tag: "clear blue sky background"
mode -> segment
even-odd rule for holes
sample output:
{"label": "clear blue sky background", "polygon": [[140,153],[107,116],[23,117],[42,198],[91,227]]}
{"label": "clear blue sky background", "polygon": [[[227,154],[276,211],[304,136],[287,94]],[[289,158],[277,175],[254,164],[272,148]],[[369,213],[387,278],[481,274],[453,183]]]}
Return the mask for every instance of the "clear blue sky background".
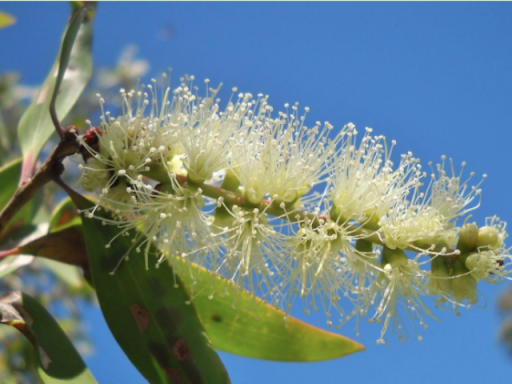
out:
{"label": "clear blue sky background", "polygon": [[[483,204],[474,217],[481,224],[486,216],[498,214],[505,220],[512,221],[512,52],[512,3],[143,3],[102,3],[95,20],[95,65],[113,65],[124,46],[132,42],[140,47],[140,57],[150,60],[154,77],[171,65],[176,76],[186,73],[225,84],[224,100],[233,85],[244,91],[269,94],[275,108],[297,100],[311,108],[309,121],[328,120],[337,127],[351,121],[361,128],[369,125],[378,133],[398,141],[398,152],[412,151],[424,161],[437,160],[444,153],[459,162],[467,160],[469,170],[490,175],[484,184]],[[278,363],[254,360],[221,353],[234,384],[319,383],[510,383],[512,379],[512,359],[498,343],[500,320],[496,304],[507,283],[498,287],[481,285],[480,289],[487,299],[486,309],[465,311],[459,318],[447,313],[440,313],[441,323],[431,323],[422,343],[412,341],[403,346],[395,340],[390,347],[375,346],[378,329],[364,324],[360,341],[368,347],[367,351],[343,359],[320,363]],[[0,70],[23,71],[23,82],[36,85],[44,78],[53,61],[68,14],[68,5],[63,3],[2,3],[0,8],[17,16],[19,20],[16,26],[0,31]],[[131,366],[111,337],[99,310],[89,310],[88,319],[98,352],[86,360],[100,383],[144,383],[143,379]],[[324,327],[323,316],[302,316],[298,308],[298,317]],[[163,31],[172,31],[172,37],[162,40]],[[350,323],[342,332],[353,337]]]}

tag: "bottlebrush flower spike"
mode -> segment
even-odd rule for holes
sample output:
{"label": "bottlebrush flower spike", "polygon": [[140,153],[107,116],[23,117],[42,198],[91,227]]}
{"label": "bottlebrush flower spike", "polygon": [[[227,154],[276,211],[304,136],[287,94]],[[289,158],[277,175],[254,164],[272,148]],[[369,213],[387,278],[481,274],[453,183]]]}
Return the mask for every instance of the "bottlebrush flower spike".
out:
{"label": "bottlebrush flower spike", "polygon": [[[473,186],[451,167],[451,175],[447,174],[445,156],[428,183],[420,161],[408,152],[393,160],[396,143],[375,135],[368,127],[361,139],[353,123],[337,129],[328,122],[307,127],[305,114],[301,116],[297,103],[276,114],[266,96],[241,93],[236,89],[225,107],[219,102],[217,89],[208,88],[202,98],[193,84],[194,76],[185,76],[173,92],[168,86],[159,94],[156,81],[137,91],[121,91],[122,113],[114,118],[105,108],[105,101],[99,96],[102,115],[99,127],[91,127],[86,137],[81,137],[83,161],[81,183],[85,190],[98,192],[98,205],[87,212],[87,216],[120,227],[120,237],[130,229],[136,229],[135,243],[143,239],[137,249],[145,259],[147,268],[157,267],[164,261],[172,263],[180,274],[191,273],[190,263],[196,263],[233,282],[235,286],[251,290],[288,313],[295,301],[302,301],[306,312],[323,309],[329,326],[338,327],[355,317],[357,334],[361,318],[369,316],[373,323],[383,323],[378,343],[387,343],[386,335],[389,329],[404,341],[418,325],[426,327],[426,318],[434,316],[428,305],[454,311],[477,302],[477,281],[494,282],[509,279],[511,256],[505,244],[507,226],[496,218],[489,219],[483,227],[468,223],[468,213],[479,207],[481,198],[480,182]],[[114,215],[113,221],[102,218],[100,209],[110,209]],[[148,243],[153,242],[159,250],[158,254],[150,254]],[[459,218],[464,219],[462,227],[457,227]],[[219,287],[211,285],[211,295]]]}

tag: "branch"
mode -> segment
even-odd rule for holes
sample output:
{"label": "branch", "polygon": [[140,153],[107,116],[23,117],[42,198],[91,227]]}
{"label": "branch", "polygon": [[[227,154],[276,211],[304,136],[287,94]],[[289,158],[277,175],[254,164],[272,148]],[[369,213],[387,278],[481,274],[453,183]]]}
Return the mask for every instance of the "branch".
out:
{"label": "branch", "polygon": [[23,184],[19,186],[9,202],[0,213],[0,234],[12,218],[34,195],[38,190],[54,178],[55,174],[60,175],[63,171],[62,161],[66,157],[76,153],[79,149],[79,145],[77,139],[76,134],[70,131],[66,131],[63,136],[62,140],[55,148],[43,164],[34,175],[33,177]]}
{"label": "branch", "polygon": [[[190,180],[185,176],[176,174],[176,181],[182,186],[186,185],[192,187],[197,190],[201,189],[201,194],[216,200],[222,198],[223,204],[230,208],[234,205],[250,210],[257,208],[261,212],[292,222],[297,222],[310,221],[314,229],[320,225],[322,221],[326,221],[325,217],[319,216],[313,213],[301,211],[292,206],[288,206],[270,201],[264,200],[259,204],[252,204],[245,201],[243,194],[208,184],[204,182],[197,183]],[[459,256],[460,250],[437,244],[434,245],[420,241],[417,241],[410,244],[405,250],[416,253],[425,252],[430,255],[435,255],[442,254],[451,259],[456,260]],[[355,235],[364,235],[364,239],[371,242],[382,246],[386,246],[383,235],[378,233],[378,228],[369,228],[364,225],[356,225],[352,223],[345,222],[345,227],[347,231]],[[151,172],[141,172],[145,175],[164,184],[169,183],[169,178],[167,170],[153,168]],[[341,220],[335,218],[334,221]]]}

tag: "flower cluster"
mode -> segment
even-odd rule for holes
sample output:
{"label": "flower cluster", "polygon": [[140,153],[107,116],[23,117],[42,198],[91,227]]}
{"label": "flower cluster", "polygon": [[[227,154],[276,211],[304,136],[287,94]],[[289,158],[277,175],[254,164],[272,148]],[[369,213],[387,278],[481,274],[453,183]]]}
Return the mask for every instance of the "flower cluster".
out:
{"label": "flower cluster", "polygon": [[[167,88],[159,95],[155,81],[138,91],[120,91],[123,99],[122,113],[116,118],[104,109],[104,100],[99,96],[103,112],[100,124],[81,137],[83,158],[81,182],[85,190],[98,192],[98,205],[86,214],[102,219],[99,207],[110,209],[116,219],[108,222],[126,230],[137,229],[137,251],[144,255],[148,268],[168,260],[181,273],[189,273],[191,263],[198,264],[246,289],[258,294],[288,312],[296,299],[302,301],[306,312],[320,309],[326,312],[328,325],[338,327],[351,318],[356,318],[356,329],[363,316],[383,325],[378,343],[385,343],[386,332],[391,329],[403,341],[409,336],[409,328],[417,333],[416,324],[426,327],[426,317],[435,318],[427,304],[456,311],[477,302],[477,281],[497,282],[508,276],[511,257],[505,245],[505,223],[493,216],[481,227],[468,222],[468,213],[479,206],[481,196],[480,183],[473,185],[454,171],[453,163],[444,157],[429,175],[410,151],[392,162],[395,144],[367,128],[362,135],[351,123],[337,130],[328,122],[306,126],[307,107],[301,115],[298,104],[286,105],[283,112],[274,113],[267,96],[234,92],[224,109],[219,105],[218,90],[207,86],[202,98],[193,84],[194,78],[186,76],[175,90]],[[157,255],[151,254],[149,241],[161,251]],[[339,315],[333,324],[332,313]]]}

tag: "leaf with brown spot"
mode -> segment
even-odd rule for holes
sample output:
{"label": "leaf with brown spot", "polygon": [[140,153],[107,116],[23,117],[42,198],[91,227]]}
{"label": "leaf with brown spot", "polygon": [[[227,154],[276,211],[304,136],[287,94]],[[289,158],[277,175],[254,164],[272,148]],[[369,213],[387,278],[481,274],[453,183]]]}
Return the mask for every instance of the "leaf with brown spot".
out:
{"label": "leaf with brown spot", "polygon": [[[363,350],[363,346],[341,335],[320,329],[290,316],[286,327],[283,319],[284,313],[254,296],[247,291],[235,290],[231,283],[218,277],[213,277],[209,271],[198,266],[191,265],[196,282],[203,281],[195,289],[193,302],[208,334],[215,348],[232,353],[255,358],[282,361],[319,361],[338,358]],[[182,320],[181,312],[177,309],[164,307],[156,310],[152,316],[160,326],[168,329],[170,334],[174,334],[175,328]],[[156,298],[164,300],[174,289],[168,281],[151,277],[148,272],[146,289]],[[224,292],[224,295],[217,294],[209,300],[209,289],[203,289],[205,283],[216,284],[218,292]],[[187,285],[193,282],[189,274],[181,276]],[[174,346],[175,339],[171,337],[166,343]],[[238,302],[238,309],[233,309],[233,302]]]}
{"label": "leaf with brown spot", "polygon": [[147,309],[144,307],[138,304],[134,304],[130,305],[130,310],[133,317],[134,318],[138,328],[141,333],[144,333],[147,329],[151,320],[151,316]]}
{"label": "leaf with brown spot", "polygon": [[[196,306],[203,323],[214,346],[220,350],[244,356],[275,361],[320,361],[339,358],[365,349],[362,345],[341,335],[323,330],[290,316],[286,326],[284,320],[284,313],[246,291],[236,289],[231,282],[214,276],[217,293],[211,300],[208,296],[210,291],[204,284],[212,284],[212,273],[203,268],[197,266],[193,269],[194,281],[190,275],[181,276],[185,283],[199,282],[194,288],[195,292],[193,302]],[[232,308],[235,302],[237,309]]]}
{"label": "leaf with brown spot", "polygon": [[[262,301],[246,291],[234,290],[232,283],[215,276],[205,269],[198,266],[190,265],[196,282],[201,281],[195,288],[193,303],[215,348],[232,353],[255,358],[282,361],[318,361],[339,358],[365,349],[362,345],[341,335],[320,329],[290,316],[286,327],[283,319],[284,313]],[[148,276],[147,289],[155,298],[164,300],[174,288],[168,281]],[[161,326],[170,329],[180,322],[180,311],[165,307],[157,310],[153,317]],[[209,289],[203,289],[205,283],[217,285],[217,292],[224,292],[224,295],[217,294],[209,300]],[[192,284],[191,275],[182,275],[185,284]],[[238,309],[232,309],[233,301],[238,303]],[[168,344],[173,346],[174,339],[169,339]],[[101,227],[103,231],[107,227]]]}
{"label": "leaf with brown spot", "polygon": [[12,291],[0,297],[0,324],[12,326],[22,332],[34,347],[37,357],[36,361],[38,374],[43,384],[97,384],[97,382],[68,338],[52,316],[48,313],[46,309],[29,296],[19,291]]}
{"label": "leaf with brown spot", "polygon": [[191,353],[185,340],[183,339],[178,339],[174,345],[173,348],[173,352],[179,361],[182,361],[186,359],[191,357]]}
{"label": "leaf with brown spot", "polygon": [[[137,253],[136,248],[148,240],[142,238],[134,245],[131,240],[136,237],[134,231],[126,231],[124,236],[117,236],[122,229],[112,225],[103,226],[100,220],[81,217],[87,248],[89,263],[99,303],[109,328],[123,350],[135,366],[150,383],[160,384],[178,382],[177,377],[185,384],[225,384],[231,382],[219,357],[210,342],[196,311],[194,305],[186,305],[191,299],[180,279],[175,275],[171,267],[165,264],[156,269],[153,262],[147,271],[143,253]],[[68,193],[78,208],[84,210],[95,205],[82,196],[68,189]],[[158,254],[158,250],[149,243],[149,254],[154,256]],[[102,211],[103,217],[112,219],[108,212]],[[109,248],[104,247],[115,237]]]}
{"label": "leaf with brown spot", "polygon": [[176,369],[172,368],[168,368],[164,370],[167,378],[171,380],[169,381],[174,384],[184,384],[185,382],[182,376],[180,371]]}

